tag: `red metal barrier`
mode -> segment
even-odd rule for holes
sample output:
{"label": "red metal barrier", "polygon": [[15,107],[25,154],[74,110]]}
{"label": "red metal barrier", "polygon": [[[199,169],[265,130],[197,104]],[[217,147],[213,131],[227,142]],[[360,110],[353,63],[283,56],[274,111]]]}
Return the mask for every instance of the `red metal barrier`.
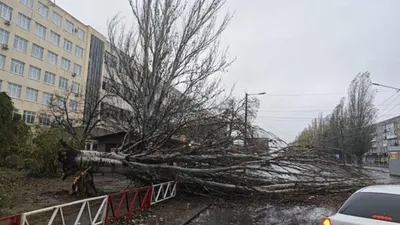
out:
{"label": "red metal barrier", "polygon": [[0,225],[21,225],[21,215],[14,215],[16,216],[11,216],[0,218]]}
{"label": "red metal barrier", "polygon": [[108,197],[107,211],[106,218],[106,222],[129,215],[136,211],[147,209],[150,207],[151,202],[152,190],[152,185],[147,187],[143,187],[124,191],[118,193],[110,194]]}

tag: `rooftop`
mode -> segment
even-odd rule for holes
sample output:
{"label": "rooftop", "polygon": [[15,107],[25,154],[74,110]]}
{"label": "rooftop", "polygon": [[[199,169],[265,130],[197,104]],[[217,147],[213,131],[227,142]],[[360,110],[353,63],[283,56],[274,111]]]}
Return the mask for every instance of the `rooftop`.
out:
{"label": "rooftop", "polygon": [[400,120],[400,115],[398,116],[397,116],[381,121],[376,123],[376,125],[382,125],[393,122],[395,120]]}
{"label": "rooftop", "polygon": [[381,193],[384,194],[389,194],[400,195],[400,185],[376,185],[372,186],[369,186],[362,189],[357,192]]}

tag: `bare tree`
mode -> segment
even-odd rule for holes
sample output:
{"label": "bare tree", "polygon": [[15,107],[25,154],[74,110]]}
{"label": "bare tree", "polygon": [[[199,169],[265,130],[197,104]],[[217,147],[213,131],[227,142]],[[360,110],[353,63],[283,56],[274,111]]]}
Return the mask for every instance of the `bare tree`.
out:
{"label": "bare tree", "polygon": [[331,113],[323,121],[321,115],[318,119],[314,119],[309,127],[303,130],[297,138],[297,143],[306,143],[318,146],[322,146],[323,149],[341,154],[345,162],[349,159],[356,159],[358,163],[361,163],[363,154],[371,148],[373,136],[375,132],[374,124],[377,111],[373,104],[374,96],[374,91],[371,86],[370,75],[368,72],[357,74],[349,86],[347,106],[343,97],[340,102]]}
{"label": "bare tree", "polygon": [[[331,162],[328,167],[322,153],[311,149],[306,153],[299,151],[286,151],[291,149],[286,147],[262,154],[250,152],[245,148],[233,150],[224,146],[224,140],[233,136],[230,130],[243,129],[242,102],[234,100],[228,103],[218,75],[230,65],[226,49],[220,49],[219,38],[231,19],[229,14],[219,19],[218,14],[224,4],[225,0],[197,0],[191,1],[169,0],[129,0],[134,17],[133,29],[126,30],[117,17],[109,23],[109,37],[111,44],[112,54],[106,54],[107,76],[107,91],[121,99],[127,104],[132,112],[132,119],[120,122],[128,125],[127,134],[120,151],[109,153],[77,150],[67,146],[61,151],[59,160],[71,171],[77,168],[88,168],[92,171],[124,174],[146,183],[159,182],[175,179],[179,181],[182,187],[190,187],[186,190],[206,190],[215,194],[252,193],[283,193],[308,190],[319,191],[323,190],[336,191],[366,184],[358,178],[364,174],[353,177],[352,169],[339,167],[335,162]],[[166,147],[167,141],[182,135],[203,142],[198,146],[186,146],[172,149]],[[228,135],[223,133],[228,129]]]}
{"label": "bare tree", "polygon": [[225,0],[199,0],[187,2],[178,0],[153,0],[147,1],[129,0],[134,17],[133,28],[128,30],[116,16],[109,24],[109,36],[113,54],[117,56],[118,65],[111,60],[106,60],[111,93],[115,94],[125,101],[133,112],[133,118],[129,123],[129,131],[124,144],[121,149],[124,153],[136,149],[142,152],[151,141],[156,146],[161,146],[171,137],[177,134],[179,130],[199,119],[199,115],[206,117],[212,117],[223,99],[224,90],[221,86],[217,73],[224,72],[231,62],[228,57],[227,49],[222,49],[219,44],[219,39],[222,33],[226,28],[231,18],[228,13],[219,21],[218,13],[224,4]]}
{"label": "bare tree", "polygon": [[334,109],[330,117],[329,125],[330,125],[331,136],[328,140],[330,143],[330,145],[336,148],[340,149],[340,153],[344,161],[345,163],[346,161],[346,155],[348,151],[348,150],[345,144],[346,140],[345,136],[347,131],[348,126],[347,123],[347,110],[345,104],[345,100],[346,99],[342,98],[339,103]]}
{"label": "bare tree", "polygon": [[357,76],[352,82],[349,88],[348,95],[348,108],[349,124],[349,128],[353,133],[353,135],[350,135],[351,151],[357,157],[357,161],[360,165],[362,162],[362,158],[363,154],[367,152],[372,146],[372,141],[375,131],[374,123],[376,118],[377,111],[373,103],[374,97],[374,91],[372,88],[369,72],[365,72],[357,75]]}
{"label": "bare tree", "polygon": [[247,117],[248,121],[247,125],[245,123],[245,103],[244,99],[230,98],[225,101],[222,108],[222,116],[227,122],[228,127],[228,131],[227,135],[231,144],[234,139],[238,139],[243,140],[244,138],[244,131],[245,126],[247,126],[247,130],[249,134],[249,136],[253,137],[257,133],[255,128],[252,124],[257,116],[258,109],[260,104],[258,99],[254,97],[250,97],[247,103],[248,113]]}
{"label": "bare tree", "polygon": [[55,93],[48,99],[47,106],[42,111],[39,118],[43,124],[60,126],[66,130],[70,134],[83,144],[87,138],[91,135],[95,128],[101,127],[103,121],[100,115],[100,107],[103,102],[111,97],[111,95],[107,94],[91,97],[90,101],[86,98],[82,90],[76,90],[70,89],[60,92]]}

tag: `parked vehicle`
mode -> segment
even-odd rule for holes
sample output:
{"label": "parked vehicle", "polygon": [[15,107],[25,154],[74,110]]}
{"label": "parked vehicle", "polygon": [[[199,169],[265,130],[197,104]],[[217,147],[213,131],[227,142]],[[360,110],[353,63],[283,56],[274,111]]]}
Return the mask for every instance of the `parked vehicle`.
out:
{"label": "parked vehicle", "polygon": [[343,205],[336,214],[330,217],[323,219],[321,223],[323,225],[389,225],[400,224],[400,215],[399,211],[400,207],[400,185],[378,185],[366,187],[355,192]]}

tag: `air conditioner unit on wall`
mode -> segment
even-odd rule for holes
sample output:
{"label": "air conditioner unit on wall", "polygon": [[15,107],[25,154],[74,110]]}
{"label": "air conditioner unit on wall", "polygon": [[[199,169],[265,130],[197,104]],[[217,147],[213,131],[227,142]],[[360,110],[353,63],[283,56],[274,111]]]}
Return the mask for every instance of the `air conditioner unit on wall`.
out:
{"label": "air conditioner unit on wall", "polygon": [[10,26],[11,25],[11,21],[7,20],[6,19],[4,23],[6,26]]}
{"label": "air conditioner unit on wall", "polygon": [[4,50],[8,50],[9,49],[8,44],[2,44],[2,49]]}

